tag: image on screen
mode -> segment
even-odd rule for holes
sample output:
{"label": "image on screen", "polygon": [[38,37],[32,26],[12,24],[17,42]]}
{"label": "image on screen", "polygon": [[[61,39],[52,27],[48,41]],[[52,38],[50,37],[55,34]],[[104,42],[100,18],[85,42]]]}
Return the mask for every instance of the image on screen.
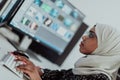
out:
{"label": "image on screen", "polygon": [[84,18],[85,17],[83,13],[82,13],[74,7],[66,0],[25,0],[10,22],[10,25],[15,28],[26,34],[30,36],[35,40],[48,47],[58,52],[58,55],[61,55],[76,33],[82,23],[82,22]]}

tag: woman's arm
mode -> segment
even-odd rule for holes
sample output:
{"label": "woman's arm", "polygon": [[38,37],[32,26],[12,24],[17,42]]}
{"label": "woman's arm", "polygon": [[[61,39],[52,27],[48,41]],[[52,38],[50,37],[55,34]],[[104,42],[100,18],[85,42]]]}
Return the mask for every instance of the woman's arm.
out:
{"label": "woman's arm", "polygon": [[77,75],[73,74],[72,69],[66,70],[54,70],[44,69],[44,73],[42,72],[40,68],[36,67],[31,61],[26,58],[22,56],[16,56],[17,60],[16,58],[16,61],[22,61],[24,64],[17,66],[17,70],[21,71],[25,73],[30,76],[31,80],[109,80],[109,79],[106,75],[101,73],[99,74],[84,75]]}
{"label": "woman's arm", "polygon": [[44,69],[44,72],[42,76],[41,75],[42,80],[109,80],[109,79],[106,75],[101,73],[99,74],[83,75],[77,75],[73,74],[72,69],[66,70],[59,70],[61,71],[57,70],[54,70]]}

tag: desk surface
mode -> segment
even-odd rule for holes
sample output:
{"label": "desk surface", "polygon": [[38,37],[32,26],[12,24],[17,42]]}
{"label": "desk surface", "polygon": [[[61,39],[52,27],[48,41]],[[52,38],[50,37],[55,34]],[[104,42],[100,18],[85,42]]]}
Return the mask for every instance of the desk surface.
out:
{"label": "desk surface", "polygon": [[13,73],[9,70],[3,66],[1,64],[0,67],[0,78],[3,80],[24,80],[20,78]]}

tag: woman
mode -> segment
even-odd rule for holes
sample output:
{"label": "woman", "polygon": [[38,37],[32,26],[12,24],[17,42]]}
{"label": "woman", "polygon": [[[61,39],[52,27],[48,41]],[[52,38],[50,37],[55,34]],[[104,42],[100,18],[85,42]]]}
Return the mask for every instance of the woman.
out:
{"label": "woman", "polygon": [[80,48],[80,52],[86,55],[78,60],[75,64],[75,68],[73,69],[65,70],[57,71],[59,70],[54,70],[44,69],[44,73],[43,74],[42,69],[40,69],[33,64],[32,62],[25,58],[21,56],[16,56],[17,58],[16,62],[17,61],[23,61],[25,64],[18,66],[17,65],[17,70],[19,70],[29,75],[31,79],[32,80],[41,80],[39,79],[46,80],[116,80],[116,77],[118,69],[120,66],[120,34],[116,30],[109,26],[104,24],[96,24],[89,32],[89,34],[82,37],[83,40],[81,41]]}

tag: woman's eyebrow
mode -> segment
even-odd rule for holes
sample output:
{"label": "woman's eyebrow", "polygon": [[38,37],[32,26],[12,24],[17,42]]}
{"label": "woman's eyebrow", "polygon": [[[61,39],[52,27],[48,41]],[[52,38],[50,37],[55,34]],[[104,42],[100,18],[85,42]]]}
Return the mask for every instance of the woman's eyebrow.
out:
{"label": "woman's eyebrow", "polygon": [[94,31],[90,30],[89,32],[96,33]]}

